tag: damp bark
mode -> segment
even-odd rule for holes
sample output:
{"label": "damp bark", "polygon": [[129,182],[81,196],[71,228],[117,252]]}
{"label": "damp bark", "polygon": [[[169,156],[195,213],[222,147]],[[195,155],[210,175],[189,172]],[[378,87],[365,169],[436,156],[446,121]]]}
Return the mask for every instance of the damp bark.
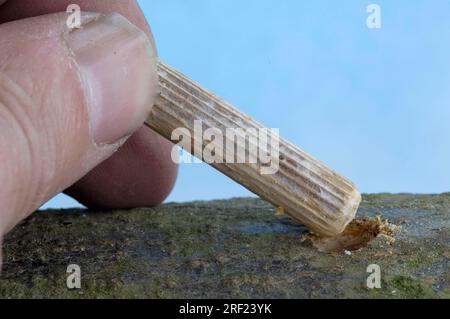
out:
{"label": "damp bark", "polygon": [[[3,274],[0,280],[0,298],[100,298],[105,297],[128,298],[230,298],[337,298],[341,297],[384,298],[428,297],[437,298],[450,297],[450,194],[426,196],[381,194],[364,196],[358,215],[364,221],[371,221],[363,233],[367,241],[359,248],[359,243],[328,253],[319,252],[313,239],[303,240],[309,231],[265,202],[258,199],[239,199],[228,201],[200,202],[181,204],[173,203],[150,209],[140,209],[128,211],[98,212],[75,210],[38,212],[24,222],[5,238]],[[68,264],[79,264],[82,272],[82,290],[69,290],[66,286]],[[382,271],[382,289],[371,289],[366,286],[369,264],[378,264]],[[396,240],[393,244],[384,236],[374,236],[383,228],[385,219],[398,226],[394,234]]]}

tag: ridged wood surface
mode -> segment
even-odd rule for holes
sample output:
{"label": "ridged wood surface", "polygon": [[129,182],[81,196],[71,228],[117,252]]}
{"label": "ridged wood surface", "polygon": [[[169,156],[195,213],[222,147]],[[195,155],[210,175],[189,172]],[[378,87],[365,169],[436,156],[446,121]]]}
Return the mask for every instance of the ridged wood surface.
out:
{"label": "ridged wood surface", "polygon": [[[226,163],[225,156],[230,149],[226,147],[226,128],[260,129],[264,126],[241,112],[229,103],[209,92],[179,72],[160,61],[158,67],[160,86],[160,94],[146,123],[150,127],[171,141],[172,133],[176,128],[187,128],[192,135],[191,148],[186,150],[202,159],[202,154],[194,149],[195,143],[202,143],[203,148],[212,142],[208,140],[198,141],[194,139],[194,121],[201,120],[203,125],[203,130],[210,128],[217,128],[223,133],[224,141],[224,163],[211,163],[212,166],[262,198],[281,208],[290,216],[309,227],[313,231],[322,235],[331,236],[341,233],[349,222],[353,219],[362,197],[353,183],[291,143],[280,137],[279,142],[279,170],[273,174],[261,174],[262,163]],[[247,147],[247,156],[253,156],[257,158],[259,144],[253,147]]]}

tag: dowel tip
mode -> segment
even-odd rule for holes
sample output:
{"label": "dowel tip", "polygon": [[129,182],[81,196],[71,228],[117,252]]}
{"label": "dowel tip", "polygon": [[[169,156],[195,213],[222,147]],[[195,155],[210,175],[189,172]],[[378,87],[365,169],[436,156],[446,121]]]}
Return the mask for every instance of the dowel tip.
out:
{"label": "dowel tip", "polygon": [[328,236],[335,236],[341,234],[356,216],[358,209],[362,199],[361,193],[355,188],[349,195],[348,200],[347,198],[346,203],[339,211],[340,218],[335,221],[334,223],[330,223],[328,229],[312,229],[316,232],[321,235]]}

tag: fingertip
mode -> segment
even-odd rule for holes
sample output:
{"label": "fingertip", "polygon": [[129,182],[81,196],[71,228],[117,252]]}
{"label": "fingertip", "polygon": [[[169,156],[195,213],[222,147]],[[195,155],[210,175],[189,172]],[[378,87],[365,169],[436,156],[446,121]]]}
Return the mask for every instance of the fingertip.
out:
{"label": "fingertip", "polygon": [[[78,47],[71,50],[66,36],[72,32],[67,29],[65,13],[61,13],[17,21],[0,25],[0,59],[6,67],[0,71],[0,126],[2,130],[0,141],[0,156],[2,164],[0,175],[2,186],[0,193],[0,233],[4,234],[45,202],[74,183],[104,160],[110,157],[125,140],[129,136],[142,125],[153,103],[153,93],[148,93],[152,85],[157,85],[156,65],[152,70],[155,57],[150,49],[151,45],[146,35],[127,20],[117,15],[110,16],[98,15],[96,30],[100,29],[101,37],[76,43]],[[94,74],[93,86],[86,85],[84,80]],[[95,69],[101,64],[103,68]],[[89,35],[100,35],[94,32]],[[84,71],[91,74],[85,76]]]}
{"label": "fingertip", "polygon": [[162,203],[171,192],[175,184],[178,173],[178,165],[171,160],[171,152],[173,144],[158,135],[148,127],[143,127],[130,138],[116,154],[101,164],[73,186],[66,190],[66,194],[74,198],[87,207],[98,209],[125,209],[139,207],[151,207]]}

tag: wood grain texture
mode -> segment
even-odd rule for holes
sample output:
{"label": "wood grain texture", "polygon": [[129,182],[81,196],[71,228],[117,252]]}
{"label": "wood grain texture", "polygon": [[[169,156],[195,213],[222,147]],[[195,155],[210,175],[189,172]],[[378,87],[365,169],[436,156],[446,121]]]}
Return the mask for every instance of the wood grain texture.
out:
{"label": "wood grain texture", "polygon": [[[211,144],[211,140],[194,140],[194,121],[202,120],[203,130],[215,128],[222,132],[224,140],[223,163],[209,163],[215,168],[256,194],[278,207],[282,207],[287,214],[307,226],[313,231],[322,235],[333,236],[342,232],[355,215],[362,197],[353,183],[283,138],[279,138],[279,153],[275,160],[280,163],[278,171],[273,174],[260,174],[264,163],[227,163],[225,155],[234,149],[237,140],[226,135],[226,128],[240,128],[247,133],[248,141],[246,155],[256,159],[261,152],[268,152],[258,143],[252,143],[252,138],[257,138],[251,129],[257,130],[266,128],[222,99],[209,92],[182,74],[160,61],[159,66],[160,95],[155,104],[146,124],[167,139],[171,140],[173,131],[178,128],[185,128],[191,133],[192,139],[188,151],[202,159],[202,153],[193,147],[197,144],[201,148]],[[235,147],[245,147],[240,144]]]}

